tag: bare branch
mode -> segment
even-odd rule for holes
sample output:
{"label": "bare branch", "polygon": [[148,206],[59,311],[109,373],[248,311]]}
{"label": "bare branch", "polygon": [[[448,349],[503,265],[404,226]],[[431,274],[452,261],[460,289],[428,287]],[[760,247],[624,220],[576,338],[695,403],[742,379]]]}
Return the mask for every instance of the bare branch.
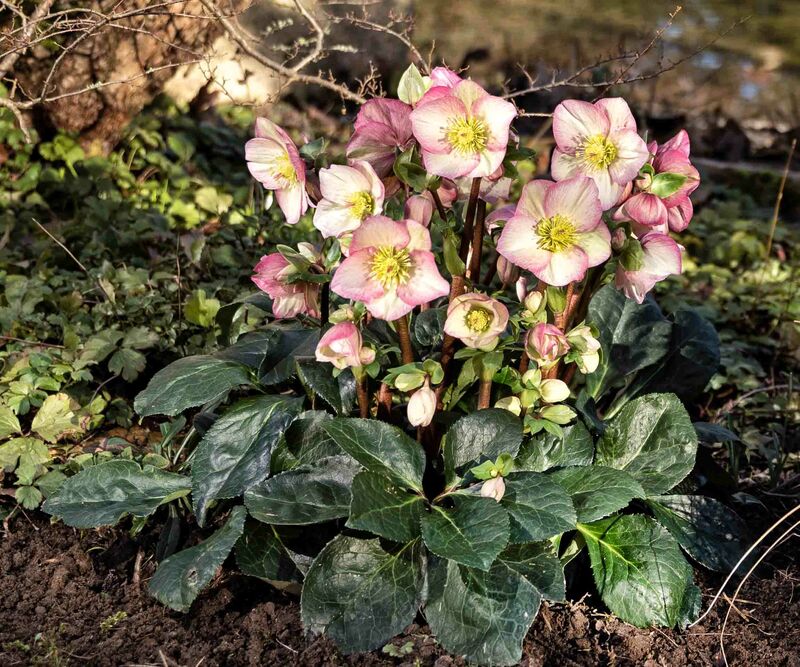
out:
{"label": "bare branch", "polygon": [[29,46],[29,43],[38,22],[47,16],[54,0],[42,0],[33,13],[28,19],[23,18],[23,23],[21,41],[23,45],[27,45],[24,49],[6,54],[0,62],[0,78],[4,77],[14,66],[18,59]]}

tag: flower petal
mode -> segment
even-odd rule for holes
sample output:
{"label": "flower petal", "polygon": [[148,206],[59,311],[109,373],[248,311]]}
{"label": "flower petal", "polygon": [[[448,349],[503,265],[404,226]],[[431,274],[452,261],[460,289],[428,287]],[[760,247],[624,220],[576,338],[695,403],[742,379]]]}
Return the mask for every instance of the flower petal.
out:
{"label": "flower petal", "polygon": [[649,158],[649,153],[646,143],[636,132],[628,130],[612,133],[610,139],[617,150],[617,157],[609,166],[608,170],[613,181],[618,184],[624,185],[636,178],[641,168]]}
{"label": "flower petal", "polygon": [[363,301],[369,301],[380,297],[384,294],[384,290],[380,283],[370,277],[372,254],[371,250],[362,250],[358,252],[351,252],[350,256],[342,262],[335,272],[331,281],[331,291],[345,298]]}
{"label": "flower petal", "polygon": [[322,234],[324,238],[333,237],[338,237],[345,233],[353,231],[359,227],[361,223],[360,219],[353,216],[351,207],[339,205],[325,199],[318,203],[313,219],[313,224]]}
{"label": "flower petal", "polygon": [[599,198],[597,185],[589,178],[582,176],[577,176],[554,183],[546,192],[544,206],[547,218],[559,214],[568,218],[578,232],[590,231],[596,227],[601,218],[603,210]]}
{"label": "flower petal", "polygon": [[404,222],[395,221],[385,216],[379,215],[368,217],[354,233],[350,248],[350,253],[357,252],[362,249],[389,246],[396,248],[405,248],[410,241],[410,237],[407,226]]}
{"label": "flower petal", "polygon": [[[459,178],[468,174],[480,167],[481,163],[480,155],[475,154],[466,156],[453,151],[448,153],[438,153],[422,152],[423,163],[427,171],[433,174],[441,176],[445,178]],[[483,171],[488,167],[485,165]]]}
{"label": "flower petal", "polygon": [[610,174],[608,170],[597,170],[588,174],[595,183],[598,189],[598,194],[603,210],[608,210],[617,204],[625,191],[625,185],[619,184],[612,181]]}
{"label": "flower petal", "polygon": [[467,110],[463,102],[453,95],[445,95],[433,100],[419,104],[411,114],[411,122],[414,135],[424,152],[431,153],[450,153],[451,147],[446,140],[447,129],[455,119],[467,117]]}
{"label": "flower petal", "polygon": [[636,132],[637,128],[636,122],[634,117],[627,102],[622,98],[605,98],[597,101],[595,105],[606,112],[610,123],[611,130],[631,130]]}
{"label": "flower petal", "polygon": [[439,272],[433,253],[423,250],[415,250],[410,253],[413,267],[409,280],[403,285],[398,286],[397,291],[398,296],[409,305],[414,306],[425,304],[435,299],[449,294],[450,288],[448,281],[443,278]]}
{"label": "flower petal", "polygon": [[252,176],[267,189],[277,189],[285,185],[285,179],[275,175],[274,163],[286,157],[286,150],[283,145],[271,139],[261,138],[254,138],[247,141],[245,145],[245,155],[248,169]]}
{"label": "flower petal", "polygon": [[[320,188],[323,199],[344,206],[349,204],[353,195],[360,192],[371,192],[372,183],[362,171],[352,166],[335,164],[319,171]],[[360,164],[366,164],[363,160]]]}
{"label": "flower petal", "polygon": [[606,261],[611,256],[610,235],[609,230],[605,223],[601,221],[593,230],[579,235],[577,245],[583,250],[587,257],[588,267],[596,266]]}
{"label": "flower petal", "polygon": [[432,246],[430,234],[429,230],[422,224],[410,219],[405,221],[407,231],[409,235],[409,241],[405,248],[410,252],[418,250],[430,251]]}
{"label": "flower petal", "polygon": [[575,149],[583,143],[583,139],[599,134],[607,137],[610,127],[609,119],[605,111],[588,102],[576,100],[566,100],[556,107],[553,117],[553,132],[558,149],[563,152],[574,154]]}
{"label": "flower petal", "polygon": [[409,304],[399,297],[395,290],[390,290],[380,297],[365,302],[366,307],[372,316],[376,318],[388,321],[392,321],[404,316],[413,310],[413,306]]}
{"label": "flower petal", "polygon": [[551,187],[555,184],[551,181],[543,179],[539,179],[528,182],[523,188],[514,213],[515,216],[526,216],[538,221],[548,217],[546,212],[545,205],[546,194]]}
{"label": "flower petal", "polygon": [[516,107],[509,102],[493,95],[486,95],[475,102],[472,107],[472,114],[483,119],[489,130],[487,145],[488,150],[506,152],[509,138],[509,128],[517,113]]}
{"label": "flower petal", "polygon": [[585,275],[588,265],[587,256],[581,248],[574,246],[566,250],[551,254],[550,261],[544,268],[533,272],[540,279],[553,286],[563,286],[582,279]]}
{"label": "flower petal", "polygon": [[308,208],[308,198],[303,184],[297,183],[290,187],[283,189],[279,189],[275,191],[275,197],[277,202],[285,216],[287,224],[296,224]]}
{"label": "flower petal", "polygon": [[682,260],[680,248],[672,238],[664,234],[656,233],[651,233],[644,236],[641,240],[644,251],[644,265],[642,270],[658,276],[662,279],[674,274],[680,274],[682,270]]}
{"label": "flower petal", "polygon": [[581,164],[578,159],[573,156],[563,152],[556,148],[553,152],[551,159],[551,173],[554,180],[558,181],[578,175],[582,175]]}
{"label": "flower petal", "polygon": [[538,247],[535,229],[538,221],[530,217],[515,215],[505,225],[497,244],[497,249],[499,253],[514,264],[532,272],[542,271],[549,264],[552,253]]}

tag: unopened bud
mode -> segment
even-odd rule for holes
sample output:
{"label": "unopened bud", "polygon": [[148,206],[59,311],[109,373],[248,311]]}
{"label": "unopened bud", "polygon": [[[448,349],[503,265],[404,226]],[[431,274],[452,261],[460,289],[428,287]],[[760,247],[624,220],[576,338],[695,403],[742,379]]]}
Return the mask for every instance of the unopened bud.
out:
{"label": "unopened bud", "polygon": [[437,400],[435,392],[431,389],[429,383],[426,381],[424,386],[415,392],[410,399],[407,408],[407,417],[410,424],[414,426],[428,426],[431,422],[435,413],[436,409]]}
{"label": "unopened bud", "polygon": [[499,503],[505,492],[505,483],[502,477],[498,476],[484,482],[481,488],[480,493],[481,496],[495,499]]}
{"label": "unopened bud", "polygon": [[556,379],[545,379],[541,384],[539,389],[543,400],[548,403],[559,403],[567,399],[570,394],[570,390],[567,384],[560,380]]}

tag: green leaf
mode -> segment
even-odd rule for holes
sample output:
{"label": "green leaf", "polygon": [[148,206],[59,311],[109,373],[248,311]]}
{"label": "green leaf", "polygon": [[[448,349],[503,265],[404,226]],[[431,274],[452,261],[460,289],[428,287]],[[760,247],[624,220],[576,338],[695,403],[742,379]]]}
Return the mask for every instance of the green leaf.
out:
{"label": "green leaf", "polygon": [[205,291],[201,289],[198,289],[193,291],[190,297],[185,303],[184,314],[187,320],[192,323],[206,328],[214,325],[216,315],[221,306],[220,301],[214,298],[207,298]]}
{"label": "green leaf", "polygon": [[280,332],[269,330],[257,331],[248,333],[239,338],[236,343],[215,353],[214,357],[243,364],[256,371],[260,369],[268,353],[279,342]]}
{"label": "green leaf", "polygon": [[713,498],[694,495],[669,495],[648,499],[647,503],[653,512],[657,521],[665,527],[692,558],[709,569],[724,572],[731,571],[745,551],[744,539],[748,533],[747,526],[735,512]]}
{"label": "green leaf", "polygon": [[644,498],[645,493],[641,486],[631,475],[621,470],[597,465],[589,465],[563,468],[550,472],[548,476],[563,487],[571,497],[575,508],[578,522],[586,523],[598,520],[626,507],[633,498]]}
{"label": "green leaf", "polygon": [[569,426],[563,427],[564,437],[561,438],[549,433],[542,433],[534,437],[529,438],[521,447],[515,463],[515,469],[537,472],[543,472],[555,467],[569,465],[591,465],[594,455],[594,447],[592,437],[584,425],[579,421]]}
{"label": "green leaf", "polygon": [[272,451],[294,417],[302,411],[302,400],[285,396],[266,395],[243,399],[232,406],[217,420],[205,434],[196,449],[192,467],[192,494],[194,510],[200,525],[204,525],[206,512],[211,501],[221,498],[230,498],[240,495],[253,485],[265,479],[269,472]]}
{"label": "green leaf", "polygon": [[425,564],[423,550],[418,541],[409,543],[392,552],[384,550],[378,539],[364,540],[342,534],[328,544],[315,559],[306,576],[301,599],[301,612],[303,625],[306,631],[328,634],[345,652],[373,650],[381,646],[411,623],[422,601],[425,581]]}
{"label": "green leaf", "polygon": [[597,370],[587,376],[586,390],[594,398],[600,397],[605,391],[623,380],[627,375],[655,363],[666,354],[671,334],[671,326],[654,302],[649,301],[639,304],[627,298],[612,286],[608,285],[599,290],[593,297],[588,309],[587,322],[597,327],[602,348],[600,365]]}
{"label": "green leaf", "polygon": [[423,514],[421,522],[422,535],[429,550],[438,556],[481,570],[487,571],[497,556],[507,546],[509,535],[509,518],[504,508],[493,499],[464,494],[452,494],[451,498],[454,506],[448,509],[434,504],[428,512]]}
{"label": "green leaf", "polygon": [[428,183],[428,175],[423,166],[419,164],[415,157],[415,148],[413,146],[399,154],[394,163],[393,170],[396,177],[403,183],[409,186],[414,190],[418,192],[423,192],[427,189]]}
{"label": "green leaf", "polygon": [[18,418],[14,412],[11,409],[4,405],[0,405],[0,440],[4,440],[12,435],[21,433],[21,426]]}
{"label": "green leaf", "polygon": [[415,346],[419,348],[436,348],[442,344],[444,333],[443,329],[447,314],[447,308],[444,307],[440,308],[430,308],[422,312],[414,318],[412,332],[414,340]]}
{"label": "green leaf", "polygon": [[121,343],[122,347],[127,347],[140,350],[149,348],[155,346],[159,340],[159,336],[155,332],[151,331],[145,327],[134,327],[126,331]]}
{"label": "green leaf", "polygon": [[523,544],[511,545],[497,558],[511,569],[527,579],[538,591],[544,598],[554,601],[564,601],[566,585],[563,566],[551,542],[534,542]]}
{"label": "green leaf", "polygon": [[180,551],[161,562],[149,584],[149,592],[163,604],[177,611],[186,612],[200,592],[213,578],[242,534],[246,516],[245,508],[241,506],[233,507],[230,517],[224,526],[207,539],[196,546]]}
{"label": "green leaf", "polygon": [[292,329],[279,327],[273,324],[271,330],[278,331],[280,336],[270,347],[267,354],[262,363],[259,375],[260,382],[265,385],[271,385],[283,382],[291,378],[296,372],[296,361],[314,359],[316,347],[320,337],[320,331],[316,328]]}
{"label": "green leaf", "polygon": [[696,434],[686,410],[677,397],[671,394],[651,394],[636,399],[626,404],[615,418],[610,422],[604,436],[598,441],[596,463],[628,472],[639,482],[648,496],[664,493],[684,479],[694,465],[698,442]]}
{"label": "green leaf", "polygon": [[204,355],[184,357],[174,362],[154,375],[145,389],[135,397],[134,409],[142,416],[161,414],[168,416],[174,416],[187,409],[220,399],[235,387],[252,384],[250,374],[247,367],[235,362]]}
{"label": "green leaf", "polygon": [[64,392],[47,396],[38,411],[31,424],[31,429],[48,442],[54,443],[66,436],[81,432],[80,420],[75,411],[79,406]]}
{"label": "green leaf", "polygon": [[37,508],[43,499],[42,493],[35,486],[19,486],[15,492],[15,498],[22,507],[29,510],[33,510]]}
{"label": "green leaf", "polygon": [[239,538],[235,549],[237,565],[244,574],[273,582],[279,582],[298,581],[300,577],[297,569],[276,532],[274,528],[259,522],[247,522],[244,534]]}
{"label": "green leaf", "polygon": [[146,367],[146,358],[142,353],[134,349],[123,347],[114,352],[109,360],[108,365],[109,370],[112,374],[120,376],[127,382],[133,382]]}
{"label": "green leaf", "polygon": [[385,476],[366,471],[362,471],[354,478],[352,488],[352,498],[347,526],[354,529],[368,531],[385,538],[398,542],[408,542],[420,536],[420,520],[425,502],[423,497],[409,492],[396,486]]}
{"label": "green leaf", "polygon": [[321,411],[308,411],[290,425],[285,434],[285,439],[277,445],[273,458],[272,467],[274,472],[284,471],[305,464],[313,464],[322,458],[339,455],[347,456],[328,434],[323,425],[332,419],[331,414]]}
{"label": "green leaf", "polygon": [[713,325],[695,311],[682,308],[675,313],[671,336],[667,353],[658,363],[639,372],[632,384],[625,392],[629,397],[647,393],[674,393],[685,401],[692,400],[702,393],[711,378],[716,372],[720,363],[720,350],[719,337]]}
{"label": "green leaf", "polygon": [[543,540],[574,528],[576,523],[576,513],[569,495],[561,486],[544,474],[532,472],[515,472],[506,477],[506,490],[500,504],[507,510],[510,517],[510,539],[512,543],[519,543]]}
{"label": "green leaf", "polygon": [[699,604],[699,592],[692,580],[692,569],[683,556],[677,543],[664,528],[648,517],[640,515],[614,516],[592,524],[579,524],[578,528],[586,540],[596,585],[603,600],[613,613],[623,620],[639,627],[658,625],[673,627],[696,615]]}
{"label": "green leaf", "polygon": [[317,394],[340,415],[345,415],[352,411],[355,394],[355,380],[350,369],[346,370],[334,378],[332,373],[333,365],[310,360],[297,362],[298,377],[306,388],[313,394]]}
{"label": "green leaf", "polygon": [[55,493],[46,500],[43,507],[44,511],[63,520],[67,525],[78,528],[91,528],[106,525],[115,525],[126,513],[138,517],[146,517],[155,511],[160,505],[188,494],[192,483],[188,477],[150,467],[143,468],[133,461],[124,459],[116,459],[86,468],[64,482]]}
{"label": "green leaf", "polygon": [[490,408],[471,413],[461,418],[450,427],[445,437],[443,451],[448,480],[452,479],[453,472],[468,464],[472,464],[484,458],[494,460],[502,453],[508,453],[513,457],[517,456],[522,440],[522,421],[506,409]]}
{"label": "green leaf", "polygon": [[651,193],[661,198],[665,198],[674,194],[683,186],[687,179],[686,175],[668,172],[658,173],[654,176],[649,189]]}
{"label": "green leaf", "polygon": [[439,560],[432,562],[430,568],[430,588],[425,613],[426,618],[439,643],[450,653],[466,656],[468,661],[486,665],[518,665],[522,656],[522,642],[538,612],[542,596],[529,580],[499,558],[486,572],[460,565],[452,561]]}
{"label": "green leaf", "polygon": [[368,470],[386,476],[402,487],[422,492],[422,479],[425,467],[424,453],[420,445],[398,428],[376,420],[355,418],[337,418],[324,424],[324,428],[337,445],[361,464]]}
{"label": "green leaf", "polygon": [[351,499],[351,484],[360,467],[347,457],[335,456],[318,461],[315,465],[303,466],[277,475],[249,489],[245,494],[245,503],[251,515],[262,522],[279,525],[309,525],[348,516]]}
{"label": "green leaf", "polygon": [[38,438],[24,437],[12,439],[0,445],[0,468],[8,472],[14,472],[17,477],[17,484],[22,485],[31,485],[35,478],[43,472],[45,464],[49,462],[51,458],[47,445]]}
{"label": "green leaf", "polygon": [[222,214],[230,208],[233,202],[233,197],[230,193],[222,192],[211,186],[205,186],[198,189],[195,194],[195,203],[202,209],[210,213],[218,215]]}

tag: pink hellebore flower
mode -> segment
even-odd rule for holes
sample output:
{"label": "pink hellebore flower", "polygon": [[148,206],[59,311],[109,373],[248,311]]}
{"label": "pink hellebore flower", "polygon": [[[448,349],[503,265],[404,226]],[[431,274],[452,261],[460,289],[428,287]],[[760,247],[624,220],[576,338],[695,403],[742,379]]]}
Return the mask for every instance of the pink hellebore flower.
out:
{"label": "pink hellebore flower", "polygon": [[287,224],[296,224],[309,207],[309,201],[305,190],[306,180],[305,166],[294,143],[284,130],[266,118],[257,118],[255,125],[255,138],[249,140],[245,146],[245,154],[248,168],[252,176],[268,190],[274,190],[276,199],[286,218]]}
{"label": "pink hellebore flower", "polygon": [[290,318],[302,313],[315,317],[319,317],[319,284],[300,281],[289,283],[288,279],[298,270],[280,253],[273,253],[263,256],[254,269],[255,275],[251,277],[257,287],[268,294],[273,300],[273,314],[277,319]]}
{"label": "pink hellebore flower", "polygon": [[434,207],[434,203],[431,194],[427,191],[420,195],[413,195],[406,200],[404,207],[404,215],[405,219],[413,220],[426,227],[429,226],[433,213]]}
{"label": "pink hellebore flower", "polygon": [[353,234],[348,256],[335,272],[331,284],[332,291],[345,298],[362,301],[373,316],[385,320],[395,320],[409,313],[413,308],[449,293],[449,284],[439,273],[431,247],[430,234],[426,228],[413,220],[394,221],[384,216],[373,216],[365,221]]}
{"label": "pink hellebore flower", "polygon": [[496,246],[499,253],[515,264],[535,274],[538,278],[551,285],[563,286],[583,278],[588,268],[598,265],[608,259],[611,253],[609,230],[602,220],[602,209],[598,196],[597,186],[589,178],[578,176],[555,183],[545,180],[534,180],[525,185],[513,217],[505,225]]}
{"label": "pink hellebore flower", "polygon": [[528,356],[539,365],[543,367],[550,367],[570,350],[570,346],[564,333],[556,326],[546,323],[539,323],[527,332],[525,346]]}
{"label": "pink hellebore flower", "polygon": [[480,494],[483,497],[492,498],[499,503],[504,495],[506,488],[505,482],[501,476],[499,476],[487,480],[481,485]]}
{"label": "pink hellebore flower", "polygon": [[593,104],[576,100],[567,100],[556,107],[553,118],[553,131],[557,146],[552,156],[552,173],[555,180],[560,181],[576,175],[586,176],[594,180],[597,185],[603,210],[607,210],[616,204],[624,192],[625,186],[636,178],[641,167],[646,163],[649,154],[646,144],[637,133],[635,121],[626,102],[620,98],[606,98]]}
{"label": "pink hellebore flower", "polygon": [[460,340],[468,347],[478,349],[493,349],[496,345],[500,336],[508,325],[509,315],[506,305],[488,296],[477,293],[468,293],[457,297],[449,304],[444,330],[449,335]]}
{"label": "pink hellebore flower", "polygon": [[370,364],[375,358],[375,351],[368,347],[363,346],[361,332],[352,322],[341,322],[329,329],[321,338],[316,349],[316,361],[332,363],[337,369],[344,369],[350,367],[360,367]]}
{"label": "pink hellebore flower", "polygon": [[369,163],[364,161],[353,161],[350,166],[336,165],[320,170],[319,175],[322,198],[318,204],[313,219],[314,226],[321,231],[324,237],[337,237],[357,229],[365,219],[382,211],[385,191],[384,186]]}
{"label": "pink hellebore flower", "polygon": [[451,88],[455,87],[459,83],[463,80],[457,73],[446,67],[440,66],[435,68],[431,72],[430,77],[433,87],[440,86]]}
{"label": "pink hellebore flower", "polygon": [[682,260],[680,246],[668,235],[657,232],[650,232],[642,237],[640,241],[644,254],[642,267],[637,270],[626,270],[622,264],[618,265],[615,277],[615,284],[617,288],[622,290],[628,298],[635,299],[638,303],[642,303],[646,295],[656,283],[673,274],[680,274],[682,270]]}
{"label": "pink hellebore flower", "polygon": [[505,155],[509,137],[509,127],[516,114],[516,109],[513,104],[490,94],[471,80],[461,80],[452,87],[436,86],[429,90],[411,113],[412,130],[421,148],[423,162],[428,172],[447,178],[472,177],[484,177],[493,174],[501,165]]}
{"label": "pink hellebore flower", "polygon": [[354,123],[355,130],[348,144],[346,152],[349,161],[364,160],[370,164],[379,177],[384,178],[392,174],[394,162],[398,151],[405,150],[413,140],[410,118],[411,106],[398,100],[382,98],[376,98],[368,101],[361,107]]}

